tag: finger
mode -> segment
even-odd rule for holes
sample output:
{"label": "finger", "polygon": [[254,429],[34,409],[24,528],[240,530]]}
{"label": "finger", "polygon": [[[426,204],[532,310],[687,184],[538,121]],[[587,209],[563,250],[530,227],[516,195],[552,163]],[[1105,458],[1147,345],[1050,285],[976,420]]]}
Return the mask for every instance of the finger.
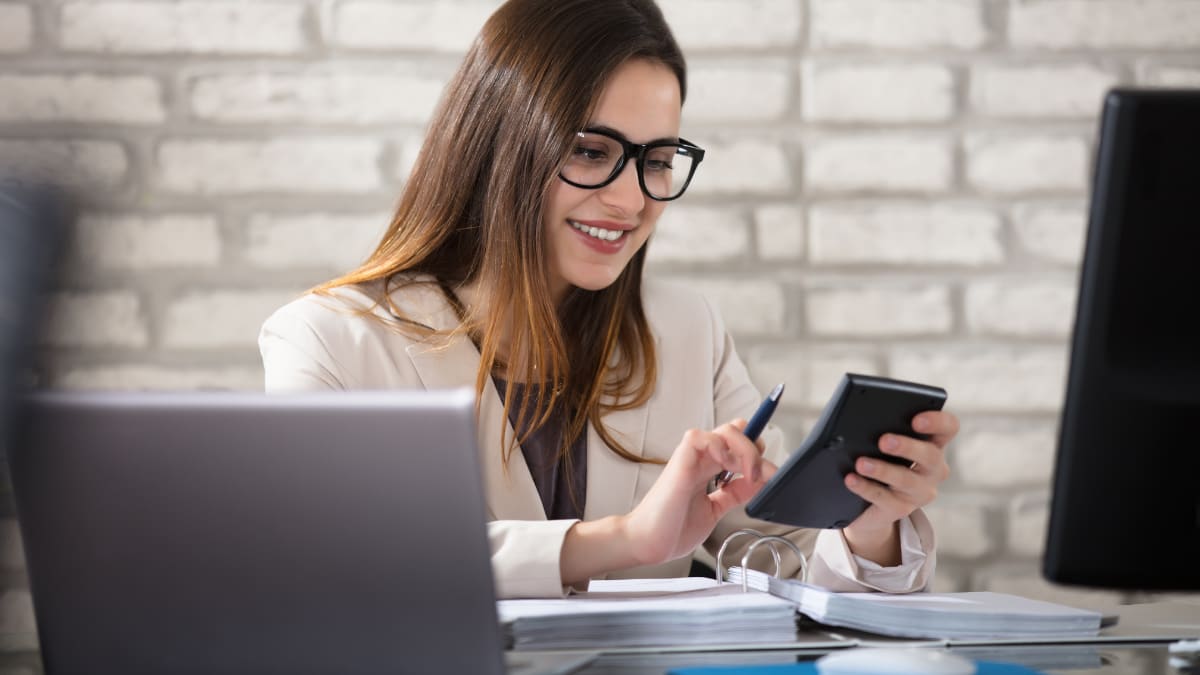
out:
{"label": "finger", "polygon": [[885,434],[879,439],[878,448],[885,454],[901,458],[908,461],[916,469],[936,469],[944,460],[944,453],[942,448],[931,442],[896,434]]}
{"label": "finger", "polygon": [[845,477],[844,484],[850,491],[867,501],[877,508],[881,515],[891,522],[909,515],[917,506],[909,503],[887,487],[851,472]]}
{"label": "finger", "polygon": [[760,481],[762,456],[756,444],[746,437],[743,432],[732,424],[726,424],[717,428],[714,433],[723,438],[728,447],[737,459],[739,470],[745,475],[750,477],[756,482]]}
{"label": "finger", "polygon": [[913,429],[919,433],[928,435],[931,442],[943,448],[955,437],[959,430],[959,419],[951,413],[946,411],[926,411],[915,416],[912,421]]}
{"label": "finger", "polygon": [[897,491],[912,493],[919,491],[928,480],[909,467],[867,457],[860,457],[855,464],[855,471],[861,475],[882,483]]}

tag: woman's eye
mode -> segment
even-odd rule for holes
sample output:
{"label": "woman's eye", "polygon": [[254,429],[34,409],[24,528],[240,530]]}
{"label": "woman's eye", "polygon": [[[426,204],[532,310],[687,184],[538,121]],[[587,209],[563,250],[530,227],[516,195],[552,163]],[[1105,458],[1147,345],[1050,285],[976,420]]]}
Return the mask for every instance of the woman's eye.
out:
{"label": "woman's eye", "polygon": [[644,169],[650,171],[669,171],[673,169],[672,165],[669,161],[661,160],[647,160],[644,165]]}
{"label": "woman's eye", "polygon": [[573,155],[578,158],[590,161],[602,161],[606,159],[608,154],[604,149],[581,146],[576,146]]}

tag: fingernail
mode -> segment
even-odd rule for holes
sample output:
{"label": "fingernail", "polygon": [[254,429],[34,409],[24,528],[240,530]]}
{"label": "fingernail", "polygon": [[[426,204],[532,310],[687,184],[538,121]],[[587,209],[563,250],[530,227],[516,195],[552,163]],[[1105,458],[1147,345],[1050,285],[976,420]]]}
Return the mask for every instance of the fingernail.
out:
{"label": "fingernail", "polygon": [[923,417],[919,417],[914,420],[913,425],[914,430],[922,432],[928,431],[931,427],[931,422],[927,418]]}
{"label": "fingernail", "polygon": [[873,474],[876,469],[875,463],[869,460],[861,460],[859,468],[860,472],[866,474]]}
{"label": "fingernail", "polygon": [[851,487],[856,487],[861,483],[859,477],[853,474],[849,474],[847,477],[847,484]]}
{"label": "fingernail", "polygon": [[896,437],[888,435],[884,437],[881,444],[882,449],[887,450],[894,450],[899,446],[899,441]]}

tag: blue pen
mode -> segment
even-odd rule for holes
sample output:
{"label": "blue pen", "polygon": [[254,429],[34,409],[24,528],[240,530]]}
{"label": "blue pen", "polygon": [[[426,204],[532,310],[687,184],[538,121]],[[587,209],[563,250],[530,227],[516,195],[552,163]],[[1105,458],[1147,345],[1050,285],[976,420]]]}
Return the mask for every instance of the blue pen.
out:
{"label": "blue pen", "polygon": [[[772,416],[775,410],[784,390],[784,384],[780,383],[766,397],[752,416],[744,430],[744,434],[752,441],[756,441],[759,436]],[[716,486],[720,487],[729,483],[734,477],[734,473],[723,469],[714,479]]]}

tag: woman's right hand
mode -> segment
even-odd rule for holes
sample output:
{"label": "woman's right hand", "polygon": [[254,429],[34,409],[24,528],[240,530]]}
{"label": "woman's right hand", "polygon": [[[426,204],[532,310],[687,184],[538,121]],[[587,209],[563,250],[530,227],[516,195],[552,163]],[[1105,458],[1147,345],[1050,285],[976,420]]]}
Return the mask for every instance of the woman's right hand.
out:
{"label": "woman's right hand", "polygon": [[[763,448],[744,436],[745,420],[738,419],[710,431],[688,430],[662,472],[642,501],[629,514],[576,523],[567,533],[560,556],[560,570],[563,584],[572,585],[598,575],[629,567],[662,563],[687,555],[705,540],[725,513],[748,502],[777,468],[762,458]],[[708,488],[715,475],[724,470],[741,475],[710,492]]]}
{"label": "woman's right hand", "polygon": [[[661,474],[643,500],[625,518],[625,531],[638,564],[657,564],[687,555],[708,537],[720,519],[731,510],[745,503],[758,492],[775,467],[761,458],[764,449],[743,434],[746,421],[738,419],[710,431],[690,430],[686,432]],[[723,470],[742,475],[710,492],[710,482]]]}

